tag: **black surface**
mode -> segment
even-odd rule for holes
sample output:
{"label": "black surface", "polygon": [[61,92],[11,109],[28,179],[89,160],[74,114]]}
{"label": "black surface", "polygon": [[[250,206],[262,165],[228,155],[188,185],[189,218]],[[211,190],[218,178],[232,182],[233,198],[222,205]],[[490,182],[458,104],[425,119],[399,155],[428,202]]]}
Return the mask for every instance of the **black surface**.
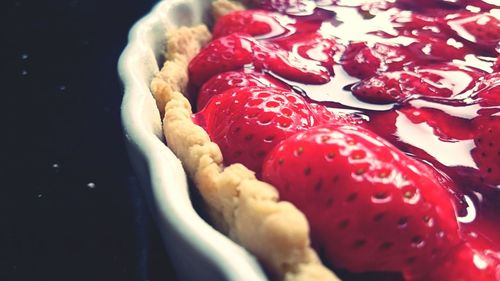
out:
{"label": "black surface", "polygon": [[5,168],[1,168],[0,209],[0,280],[151,280],[173,280],[173,274],[159,237],[158,231],[152,221],[127,158],[122,137],[119,113],[122,92],[116,69],[118,57],[126,42],[128,30],[136,20],[149,11],[155,1],[110,0],[106,1],[87,0],[0,1],[1,68],[2,142],[1,158]]}

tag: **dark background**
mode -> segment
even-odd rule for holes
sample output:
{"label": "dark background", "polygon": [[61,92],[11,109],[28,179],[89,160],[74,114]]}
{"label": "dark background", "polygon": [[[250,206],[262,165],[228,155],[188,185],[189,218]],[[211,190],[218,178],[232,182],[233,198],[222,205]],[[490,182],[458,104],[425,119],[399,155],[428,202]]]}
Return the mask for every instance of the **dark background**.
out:
{"label": "dark background", "polygon": [[134,22],[149,11],[156,1],[148,0],[86,0],[4,1],[0,5],[0,62],[2,141],[0,156],[2,160],[0,188],[0,280],[94,280],[119,281],[136,280],[174,280],[173,274],[160,240],[158,231],[152,220],[126,156],[119,115],[122,92],[116,69],[118,57],[125,45],[128,31]]}

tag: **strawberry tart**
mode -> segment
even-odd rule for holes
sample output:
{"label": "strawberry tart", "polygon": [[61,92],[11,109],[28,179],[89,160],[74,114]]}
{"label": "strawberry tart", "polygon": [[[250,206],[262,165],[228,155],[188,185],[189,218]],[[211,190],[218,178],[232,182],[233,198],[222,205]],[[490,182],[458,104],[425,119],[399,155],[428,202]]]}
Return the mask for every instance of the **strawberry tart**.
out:
{"label": "strawberry tart", "polygon": [[215,23],[210,32],[206,26],[184,27],[168,32],[164,66],[152,81],[151,88],[162,116],[167,145],[176,153],[205,201],[214,226],[258,257],[273,279],[280,280],[314,280],[499,281],[500,274],[500,5],[491,0],[252,0],[243,4],[220,0],[213,3]]}

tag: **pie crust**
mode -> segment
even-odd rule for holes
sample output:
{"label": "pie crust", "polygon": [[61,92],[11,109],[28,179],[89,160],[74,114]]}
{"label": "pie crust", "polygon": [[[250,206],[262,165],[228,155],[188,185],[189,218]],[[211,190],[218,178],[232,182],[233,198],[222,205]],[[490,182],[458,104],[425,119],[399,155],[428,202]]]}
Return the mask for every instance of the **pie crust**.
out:
{"label": "pie crust", "polygon": [[[187,69],[189,62],[212,37],[205,25],[190,27],[182,27],[168,32],[164,66],[151,82],[151,89],[163,118],[163,129],[167,144],[182,162],[186,171],[195,184],[206,203],[213,225],[255,255],[271,273],[281,280],[293,281],[320,280],[329,281],[339,280],[328,268],[324,266],[310,245],[309,226],[305,216],[289,202],[279,201],[278,191],[267,183],[257,180],[254,173],[241,164],[224,166],[221,152],[217,144],[211,141],[204,129],[193,123],[191,106],[185,95],[188,82],[188,74]],[[215,18],[233,11],[244,9],[241,4],[223,0],[218,0],[213,3],[213,14]]]}

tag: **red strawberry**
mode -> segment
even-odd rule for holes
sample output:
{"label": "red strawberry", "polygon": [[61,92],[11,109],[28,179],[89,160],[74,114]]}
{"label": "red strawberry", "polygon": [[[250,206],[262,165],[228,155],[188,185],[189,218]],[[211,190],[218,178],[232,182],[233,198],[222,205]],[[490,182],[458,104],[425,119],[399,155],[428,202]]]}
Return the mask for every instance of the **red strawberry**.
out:
{"label": "red strawberry", "polygon": [[317,107],[312,107],[300,96],[292,92],[277,88],[251,87],[243,87],[230,89],[212,98],[204,109],[195,115],[194,120],[207,131],[213,141],[219,145],[224,157],[225,164],[242,163],[255,172],[259,173],[263,159],[272,148],[282,140],[294,133],[305,130],[316,125],[322,120],[327,120],[334,116],[324,109]]}
{"label": "red strawberry", "polygon": [[469,245],[465,244],[456,248],[442,264],[435,267],[428,275],[420,280],[458,281],[496,281],[500,280],[500,255],[496,254],[496,255],[486,252],[479,251],[470,247]]}
{"label": "red strawberry", "polygon": [[454,59],[463,59],[467,54],[472,52],[468,48],[459,43],[460,44],[450,44],[448,40],[435,37],[434,33],[424,32],[414,32],[415,42],[410,44],[407,48],[413,55],[417,60],[425,62],[432,61],[450,61]]}
{"label": "red strawberry", "polygon": [[478,79],[472,97],[481,107],[477,111],[478,116],[472,120],[471,125],[475,130],[472,138],[475,146],[470,152],[473,159],[477,166],[477,170],[474,170],[470,177],[481,185],[485,187],[487,191],[491,191],[491,186],[494,190],[500,188],[500,145],[498,141],[500,138],[500,118],[498,115],[500,112],[500,73],[492,73]]}
{"label": "red strawberry", "polygon": [[493,66],[492,67],[493,71],[496,72],[500,72],[500,55],[499,55],[496,60]]}
{"label": "red strawberry", "polygon": [[454,31],[455,35],[464,40],[473,43],[476,47],[480,47],[491,52],[495,52],[495,48],[500,47],[500,20],[489,14],[483,13],[479,14],[468,12],[461,13],[449,16],[447,22],[448,26]]}
{"label": "red strawberry", "polygon": [[424,80],[426,78],[420,77],[416,73],[405,71],[400,71],[396,72],[388,72],[363,80],[355,86],[353,87],[352,92],[358,99],[369,102],[383,104],[396,102],[400,103],[413,95],[438,96],[449,97],[453,93],[450,89],[443,87],[437,87],[430,83]]}
{"label": "red strawberry", "polygon": [[219,38],[211,42],[194,57],[191,61],[188,68],[189,72],[189,78],[190,82],[197,86],[200,86],[211,77],[219,73],[228,71],[241,69],[244,65],[252,63],[253,59],[252,49],[256,42],[250,37],[243,34],[234,33],[225,37]]}
{"label": "red strawberry", "polygon": [[278,45],[266,42],[262,42],[254,47],[254,64],[257,69],[266,69],[287,79],[308,84],[323,84],[330,81],[330,74],[328,70],[318,62],[301,57],[291,52],[288,52],[280,48]]}
{"label": "red strawberry", "polygon": [[330,126],[318,126],[292,136],[279,144],[270,152],[263,165],[263,179],[277,187],[283,200],[290,201],[303,211],[310,223],[312,239],[334,266],[354,272],[376,271],[401,272],[408,276],[423,274],[433,265],[441,261],[458,242],[458,228],[450,196],[445,189],[434,170],[420,162],[408,157],[396,148],[368,130],[355,126],[328,125]]}
{"label": "red strawberry", "polygon": [[[500,188],[500,117],[491,115],[492,116],[480,116],[474,119],[472,123],[476,130],[474,137],[474,141],[475,147],[471,150],[471,154],[478,168],[478,173],[474,176],[478,176],[481,183],[487,186],[495,188],[495,189]],[[498,106],[496,109],[496,113],[500,112]]]}
{"label": "red strawberry", "polygon": [[319,33],[315,32],[316,33],[296,34],[276,39],[273,42],[279,45],[286,50],[290,51],[303,58],[319,62],[333,74],[334,56],[342,47],[336,43],[335,39],[331,38],[326,38]]}
{"label": "red strawberry", "polygon": [[500,72],[495,72],[497,73],[492,73],[484,76],[478,79],[474,88],[472,96],[475,100],[477,100],[479,104],[485,107],[500,106]]}
{"label": "red strawberry", "polygon": [[199,111],[207,104],[210,98],[223,92],[228,89],[236,87],[258,86],[265,87],[280,88],[289,90],[290,88],[285,84],[269,75],[268,74],[250,71],[246,72],[240,71],[231,71],[222,73],[213,77],[205,83],[204,83],[199,92],[197,100],[197,107]]}
{"label": "red strawberry", "polygon": [[258,70],[267,69],[287,79],[310,84],[321,84],[330,81],[330,75],[326,68],[322,66],[317,62],[299,57],[290,52],[281,49],[278,45],[266,42],[259,42],[249,36],[237,32],[227,36],[218,38],[210,43],[196,56],[192,60],[189,65],[189,74],[190,80],[195,86],[200,86],[211,77],[220,73],[228,71],[241,69],[248,65],[249,69],[252,65]]}
{"label": "red strawberry", "polygon": [[401,70],[403,66],[411,62],[411,55],[404,49],[398,46],[379,43],[375,43],[372,47],[363,42],[356,42],[348,45],[341,59],[341,62],[344,69],[349,75],[361,78],[366,78],[374,75],[379,72]]}
{"label": "red strawberry", "polygon": [[359,115],[355,113],[351,112],[344,112],[341,110],[336,110],[335,108],[331,108],[321,104],[315,103],[315,101],[310,101],[312,100],[308,99],[309,105],[318,115],[318,119],[322,124],[331,123],[341,124],[362,126],[366,126],[366,121],[363,115]]}
{"label": "red strawberry", "polygon": [[418,67],[410,71],[386,72],[361,81],[352,88],[352,92],[358,99],[374,103],[385,103],[402,102],[412,96],[426,96],[449,97],[460,94],[470,89],[474,85],[474,81],[481,76],[481,72],[470,69],[444,64],[446,65],[436,65],[424,67]]}
{"label": "red strawberry", "polygon": [[[359,99],[368,102],[382,104],[386,103],[401,102],[408,98],[412,94],[414,87],[409,88],[403,85],[406,82],[419,81],[419,78],[414,76],[407,72],[399,71],[397,72],[388,72],[362,80],[351,89],[353,94]],[[404,83],[400,83],[401,80]]]}
{"label": "red strawberry", "polygon": [[262,38],[273,37],[281,35],[289,31],[291,29],[286,24],[292,21],[288,17],[275,13],[259,10],[244,10],[230,13],[218,19],[213,29],[213,36],[216,38],[229,35],[236,32],[246,33],[252,36],[258,36]]}

